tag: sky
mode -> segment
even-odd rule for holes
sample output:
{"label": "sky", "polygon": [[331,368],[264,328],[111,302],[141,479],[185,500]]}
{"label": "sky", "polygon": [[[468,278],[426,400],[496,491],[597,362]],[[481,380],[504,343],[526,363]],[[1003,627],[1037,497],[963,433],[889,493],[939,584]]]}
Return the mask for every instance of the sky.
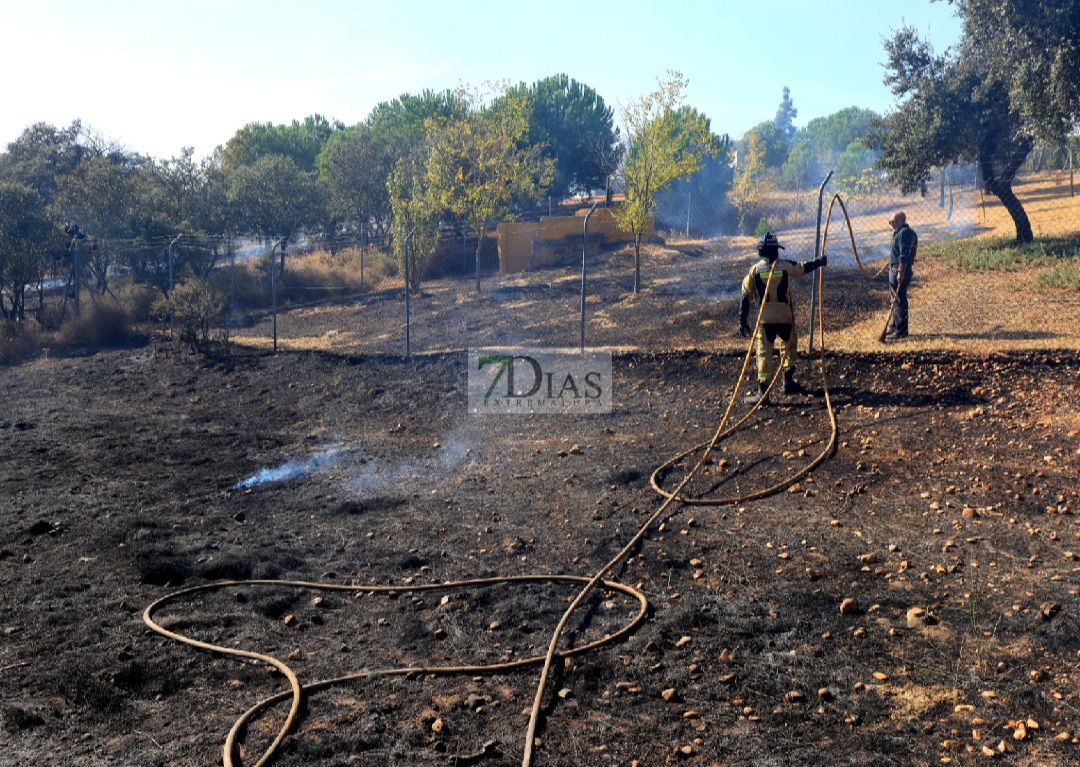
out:
{"label": "sky", "polygon": [[407,93],[527,83],[562,73],[594,89],[619,116],[620,108],[655,90],[672,70],[688,79],[684,102],[710,118],[712,131],[738,138],[748,129],[775,116],[786,86],[797,111],[796,127],[854,105],[884,114],[896,103],[884,83],[884,39],[903,26],[912,26],[940,52],[960,41],[960,23],[944,0],[833,0],[824,4],[797,0],[688,0],[591,2],[492,0],[308,0],[94,0],[7,0],[0,8],[4,42],[0,50],[0,147],[5,147],[36,122],[65,127],[76,119],[106,139],[140,154],[168,160],[189,147],[202,159],[248,123],[288,124],[315,114],[350,125],[364,121],[376,105]]}

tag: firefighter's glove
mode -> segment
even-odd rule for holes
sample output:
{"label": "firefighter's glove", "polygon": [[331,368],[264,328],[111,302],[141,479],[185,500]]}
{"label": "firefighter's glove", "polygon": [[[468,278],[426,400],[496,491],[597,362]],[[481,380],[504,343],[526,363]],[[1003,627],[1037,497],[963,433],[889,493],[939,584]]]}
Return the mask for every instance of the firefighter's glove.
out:
{"label": "firefighter's glove", "polygon": [[742,301],[740,309],[740,334],[744,337],[749,337],[752,332],[748,319],[749,315],[750,303],[749,296],[744,295]]}
{"label": "firefighter's glove", "polygon": [[804,270],[807,273],[813,272],[819,268],[827,265],[827,256],[823,255],[820,258],[809,261],[803,264]]}

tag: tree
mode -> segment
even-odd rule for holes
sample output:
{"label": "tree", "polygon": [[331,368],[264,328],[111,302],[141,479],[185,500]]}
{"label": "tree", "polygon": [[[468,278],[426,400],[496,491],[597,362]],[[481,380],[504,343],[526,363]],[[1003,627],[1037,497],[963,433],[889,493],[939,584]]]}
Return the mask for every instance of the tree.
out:
{"label": "tree", "polygon": [[754,126],[745,133],[739,145],[740,154],[746,151],[750,136],[755,136],[761,144],[762,158],[765,167],[771,169],[778,169],[782,167],[787,158],[789,150],[789,143],[786,133],[774,121],[765,121]]}
{"label": "tree", "polygon": [[763,141],[754,133],[749,133],[746,138],[746,147],[739,159],[729,197],[738,214],[737,227],[740,232],[745,232],[748,220],[752,221],[767,187],[766,170],[764,159],[766,150]]}
{"label": "tree", "polygon": [[885,79],[901,102],[875,130],[873,142],[884,151],[878,164],[901,182],[902,189],[924,192],[930,169],[956,161],[977,161],[985,190],[998,197],[1013,219],[1018,243],[1034,239],[1027,213],[1011,188],[1016,175],[1036,141],[1053,144],[1067,138],[1080,115],[1080,54],[1076,42],[1080,34],[1080,6],[1069,0],[952,0],[963,21],[963,36],[957,48],[939,56],[908,27],[886,42],[889,75]]}
{"label": "tree", "polygon": [[226,144],[223,150],[223,164],[229,169],[244,165],[252,165],[260,158],[270,155],[282,155],[288,157],[303,171],[310,172],[315,170],[317,158],[330,137],[338,130],[343,130],[345,126],[337,121],[332,123],[321,115],[315,114],[305,118],[302,123],[294,119],[290,125],[274,125],[270,123],[249,123],[235,133]]}
{"label": "tree", "polygon": [[374,130],[369,125],[360,125],[337,133],[328,141],[320,160],[320,176],[326,185],[328,212],[343,223],[345,230],[358,237],[362,227],[374,223],[376,230],[381,231],[391,212],[387,183],[393,167],[393,159],[389,152],[387,143],[379,141]]}
{"label": "tree", "polygon": [[42,282],[50,261],[49,254],[58,255],[63,251],[63,234],[57,226],[47,218],[45,202],[37,191],[24,184],[0,182],[0,313],[7,320],[22,321],[25,313],[25,292],[27,287]]}
{"label": "tree", "polygon": [[[267,239],[282,240],[287,243],[317,219],[319,210],[319,191],[313,174],[303,172],[289,157],[272,154],[260,158],[251,165],[235,169],[230,175],[229,201],[237,206],[242,227],[248,232]],[[283,248],[280,268],[283,275],[285,257]]]}
{"label": "tree", "polygon": [[426,184],[426,169],[422,153],[415,153],[399,159],[387,183],[389,197],[393,210],[393,245],[395,253],[401,264],[407,290],[415,292],[420,289],[420,278],[427,263],[437,246],[439,225],[438,206],[431,200],[431,191]]}
{"label": "tree", "polygon": [[951,0],[964,20],[963,47],[980,52],[980,61],[994,80],[1002,82],[1007,92],[1009,106],[1018,112],[1020,121],[1038,141],[1051,144],[1062,141],[1072,134],[1080,111],[1080,6],[1074,0]]}
{"label": "tree", "polygon": [[620,144],[619,129],[614,126],[613,111],[593,89],[562,74],[539,80],[528,88],[523,84],[511,89],[510,94],[527,102],[529,128],[525,144],[544,146],[544,154],[555,163],[555,175],[548,192],[560,198],[578,193],[589,194],[593,188],[605,187],[610,173],[608,160]]}
{"label": "tree", "polygon": [[877,176],[875,170],[877,156],[876,152],[863,146],[861,142],[856,141],[851,143],[844,152],[837,160],[835,169],[836,173],[835,179],[840,188],[852,195],[861,195],[873,192],[877,184]]}
{"label": "tree", "polygon": [[47,207],[51,205],[62,178],[73,171],[87,154],[86,135],[80,121],[74,120],[68,128],[60,129],[42,122],[36,123],[25,129],[19,138],[7,145],[7,151],[0,155],[0,180],[25,184],[38,192]]}
{"label": "tree", "polygon": [[478,237],[475,259],[476,290],[480,291],[480,260],[485,231],[495,219],[511,216],[515,201],[530,198],[537,201],[551,182],[555,164],[534,146],[522,146],[528,128],[527,103],[504,89],[503,97],[486,109],[479,94],[462,89],[460,97],[470,107],[461,117],[426,120],[425,127],[429,142],[425,168],[426,184],[432,205],[464,219]]}
{"label": "tree", "polygon": [[810,120],[805,128],[797,132],[796,140],[808,140],[824,166],[830,166],[835,163],[836,157],[854,142],[863,140],[870,132],[871,128],[880,116],[872,110],[853,106],[838,111],[830,115]]}
{"label": "tree", "polygon": [[795,141],[780,172],[780,182],[784,188],[795,190],[801,190],[810,186],[815,176],[819,174],[820,163],[809,139],[803,137]]}
{"label": "tree", "polygon": [[652,225],[657,194],[676,179],[688,177],[700,168],[705,158],[720,153],[721,140],[711,132],[709,120],[692,108],[682,106],[683,93],[688,82],[681,73],[672,71],[666,81],[658,80],[658,89],[625,106],[622,111],[628,145],[623,166],[623,179],[626,202],[613,213],[618,223],[632,234],[635,254],[634,294],[640,292],[641,244],[645,232]]}
{"label": "tree", "polygon": [[113,147],[96,150],[84,159],[69,173],[60,179],[51,210],[53,217],[64,222],[76,223],[84,233],[96,240],[96,247],[92,248],[89,266],[96,279],[96,290],[104,294],[108,289],[108,282],[119,253],[113,242],[133,239],[132,223],[134,211],[138,208],[135,179],[151,160]]}
{"label": "tree", "polygon": [[790,98],[790,89],[784,85],[782,99],[774,119],[774,124],[779,128],[786,138],[789,146],[796,132],[796,128],[793,123],[798,114],[798,110],[794,107],[793,102]]}

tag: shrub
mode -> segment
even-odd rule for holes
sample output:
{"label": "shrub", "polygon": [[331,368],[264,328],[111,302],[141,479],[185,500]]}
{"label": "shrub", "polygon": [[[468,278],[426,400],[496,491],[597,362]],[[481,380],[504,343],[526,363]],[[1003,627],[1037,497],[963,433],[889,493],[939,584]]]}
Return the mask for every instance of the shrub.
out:
{"label": "shrub", "polygon": [[70,319],[63,323],[52,339],[55,344],[61,346],[95,346],[115,344],[125,341],[130,337],[130,327],[127,311],[111,298],[99,298],[96,302],[82,311],[79,319]]}
{"label": "shrub", "polygon": [[766,217],[761,217],[754,231],[754,237],[759,238],[769,231],[773,231],[771,225]]}
{"label": "shrub", "polygon": [[38,323],[28,322],[0,321],[0,363],[10,363],[25,359],[40,349],[42,345],[41,338],[42,332]]}
{"label": "shrub", "polygon": [[156,308],[159,313],[164,308],[164,313],[172,319],[175,342],[189,346],[192,350],[207,349],[210,343],[210,331],[213,324],[221,317],[224,303],[218,289],[206,279],[196,278],[174,288],[164,305],[157,304]]}

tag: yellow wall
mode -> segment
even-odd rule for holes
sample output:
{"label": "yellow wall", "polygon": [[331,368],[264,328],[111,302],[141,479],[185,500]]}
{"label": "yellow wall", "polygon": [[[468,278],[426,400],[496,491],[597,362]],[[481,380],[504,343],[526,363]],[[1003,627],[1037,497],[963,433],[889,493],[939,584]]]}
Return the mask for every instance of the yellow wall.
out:
{"label": "yellow wall", "polygon": [[[538,222],[514,223],[499,223],[496,228],[501,273],[516,273],[534,268],[558,265],[562,261],[580,254],[581,238],[583,234],[583,219],[588,210],[581,209],[574,216],[544,217]],[[610,209],[597,208],[589,220],[589,240],[599,236],[601,244],[607,245],[631,242],[632,236],[618,227]],[[651,226],[643,238],[648,239],[652,234]]]}

